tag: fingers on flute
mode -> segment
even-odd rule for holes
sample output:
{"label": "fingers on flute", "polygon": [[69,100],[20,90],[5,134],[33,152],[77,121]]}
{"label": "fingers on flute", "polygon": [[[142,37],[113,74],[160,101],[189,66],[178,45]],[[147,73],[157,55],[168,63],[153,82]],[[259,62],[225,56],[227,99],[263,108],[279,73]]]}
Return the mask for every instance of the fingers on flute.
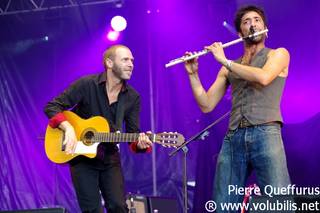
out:
{"label": "fingers on flute", "polygon": [[213,44],[209,46],[205,46],[204,49],[211,51],[213,47]]}
{"label": "fingers on flute", "polygon": [[187,56],[193,55],[192,54],[192,53],[188,51],[186,51],[184,55]]}
{"label": "fingers on flute", "polygon": [[210,45],[208,46],[205,46],[205,49],[209,49],[209,50],[215,47],[215,48],[223,45],[222,44],[221,42],[215,42]]}
{"label": "fingers on flute", "polygon": [[[199,57],[196,57],[187,61],[186,62],[186,63],[190,63],[197,62],[198,58]],[[191,56],[197,53],[198,52],[193,52],[193,53],[188,51],[184,53],[186,54],[185,55],[186,57]]]}

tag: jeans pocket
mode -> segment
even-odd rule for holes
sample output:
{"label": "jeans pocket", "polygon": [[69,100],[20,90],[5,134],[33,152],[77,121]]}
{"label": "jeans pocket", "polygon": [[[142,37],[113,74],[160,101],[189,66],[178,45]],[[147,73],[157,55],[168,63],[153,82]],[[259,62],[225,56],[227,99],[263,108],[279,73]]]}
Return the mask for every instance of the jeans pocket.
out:
{"label": "jeans pocket", "polygon": [[228,130],[228,131],[224,138],[224,141],[230,141],[234,135],[236,133],[237,129],[235,130]]}
{"label": "jeans pocket", "polygon": [[258,125],[256,128],[260,131],[264,133],[280,133],[280,126],[276,124],[274,125],[265,125],[261,124],[263,125]]}

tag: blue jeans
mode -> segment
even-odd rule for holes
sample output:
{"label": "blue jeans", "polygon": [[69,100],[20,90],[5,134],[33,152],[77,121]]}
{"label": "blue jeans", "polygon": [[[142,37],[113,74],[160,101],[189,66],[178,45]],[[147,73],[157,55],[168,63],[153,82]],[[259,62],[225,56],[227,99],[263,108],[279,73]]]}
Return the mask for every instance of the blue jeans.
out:
{"label": "blue jeans", "polygon": [[274,187],[286,187],[290,182],[286,161],[285,153],[281,136],[281,129],[280,125],[264,125],[260,125],[243,128],[238,128],[235,130],[229,130],[224,139],[223,143],[217,162],[214,186],[214,199],[217,204],[217,212],[223,212],[219,209],[220,203],[241,203],[244,196],[234,193],[228,193],[228,189],[229,185],[240,187],[245,187],[246,181],[252,171],[255,170],[257,179],[257,183],[262,193],[265,186],[270,185]]}

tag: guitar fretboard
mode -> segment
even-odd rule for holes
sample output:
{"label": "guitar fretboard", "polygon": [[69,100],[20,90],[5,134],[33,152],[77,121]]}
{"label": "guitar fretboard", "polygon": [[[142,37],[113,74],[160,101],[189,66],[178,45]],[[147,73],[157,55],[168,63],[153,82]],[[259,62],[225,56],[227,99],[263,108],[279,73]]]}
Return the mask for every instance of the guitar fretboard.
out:
{"label": "guitar fretboard", "polygon": [[[138,141],[139,135],[139,133],[94,133],[94,138],[92,139],[96,142],[134,142]],[[153,133],[147,136],[152,140]]]}

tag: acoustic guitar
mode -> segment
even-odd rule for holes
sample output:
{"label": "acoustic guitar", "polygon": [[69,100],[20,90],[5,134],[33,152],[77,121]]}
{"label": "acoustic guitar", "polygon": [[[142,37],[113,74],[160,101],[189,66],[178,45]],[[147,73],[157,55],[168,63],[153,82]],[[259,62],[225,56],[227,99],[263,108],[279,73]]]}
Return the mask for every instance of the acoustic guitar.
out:
{"label": "acoustic guitar", "polygon": [[[110,130],[108,122],[104,117],[97,116],[87,119],[83,119],[76,114],[70,111],[64,111],[63,113],[66,118],[74,128],[77,139],[77,146],[74,154],[66,154],[65,150],[66,146],[63,144],[64,138],[64,131],[58,128],[52,128],[48,125],[46,130],[45,141],[45,149],[47,157],[54,163],[65,163],[78,156],[81,155],[91,158],[96,157],[97,149],[99,143],[109,143],[132,142],[138,141],[139,133],[110,133]],[[163,145],[165,147],[179,147],[184,141],[184,136],[178,133],[164,132],[163,133],[153,134],[146,134],[152,142]]]}

